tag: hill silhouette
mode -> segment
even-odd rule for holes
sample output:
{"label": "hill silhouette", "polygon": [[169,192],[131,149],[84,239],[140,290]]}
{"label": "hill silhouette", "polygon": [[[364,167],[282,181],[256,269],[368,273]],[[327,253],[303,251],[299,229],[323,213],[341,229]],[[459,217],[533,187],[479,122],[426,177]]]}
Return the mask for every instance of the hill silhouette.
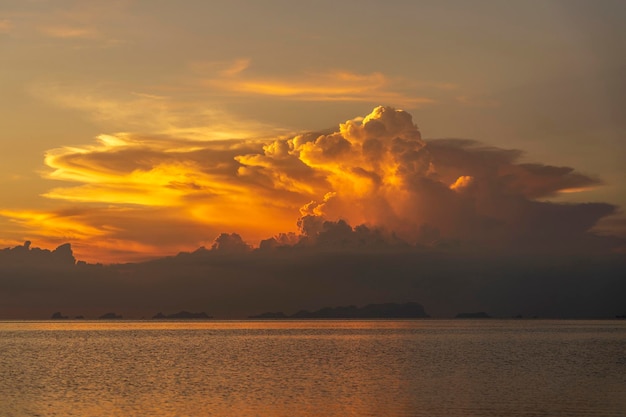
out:
{"label": "hill silhouette", "polygon": [[113,319],[120,319],[124,318],[120,315],[117,315],[117,314],[113,312],[108,312],[110,313],[106,313],[98,317],[98,319],[102,319],[106,320]]}
{"label": "hill silhouette", "polygon": [[186,311],[181,311],[173,314],[166,315],[161,312],[158,313],[151,318],[156,319],[209,319],[213,317],[208,315],[204,312],[194,313]]}
{"label": "hill silhouette", "polygon": [[479,319],[492,318],[485,312],[480,312],[458,313],[455,317],[455,318],[462,319]]}
{"label": "hill silhouette", "polygon": [[282,312],[270,312],[252,316],[248,318],[263,319],[367,319],[390,318],[429,318],[422,305],[415,302],[409,302],[402,304],[394,303],[374,304],[370,304],[360,308],[355,306],[326,307],[315,311],[301,310],[291,315],[287,315]]}

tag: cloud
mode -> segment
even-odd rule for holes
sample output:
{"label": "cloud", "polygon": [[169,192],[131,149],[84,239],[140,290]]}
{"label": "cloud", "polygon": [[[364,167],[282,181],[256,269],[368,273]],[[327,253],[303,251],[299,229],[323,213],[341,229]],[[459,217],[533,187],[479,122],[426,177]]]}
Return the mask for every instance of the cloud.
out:
{"label": "cloud", "polygon": [[31,248],[31,242],[27,241],[21,246],[0,250],[0,258],[5,265],[17,264],[22,266],[35,263],[42,265],[48,266],[56,264],[66,266],[72,266],[76,263],[70,244],[62,244],[52,251],[38,248]]}
{"label": "cloud", "polygon": [[53,26],[40,27],[40,32],[48,37],[66,39],[97,39],[101,37],[101,35],[94,27],[87,27],[63,25],[57,25]]}
{"label": "cloud", "polygon": [[[46,153],[47,177],[60,184],[45,194],[49,205],[60,204],[55,210],[3,210],[0,215],[11,220],[13,238],[40,242],[53,249],[41,256],[59,262],[30,262],[38,251],[22,245],[0,253],[0,314],[4,317],[48,317],[54,310],[94,317],[111,310],[129,317],[141,317],[163,310],[202,310],[218,317],[243,317],[265,311],[314,309],[337,305],[419,301],[433,317],[452,316],[461,311],[487,311],[494,316],[607,317],[622,314],[625,270],[622,238],[592,233],[598,222],[616,213],[616,207],[603,203],[558,204],[549,200],[559,193],[603,185],[600,180],[568,168],[521,161],[522,151],[488,147],[466,139],[424,140],[410,113],[389,107],[377,107],[368,115],[347,120],[334,131],[309,132],[287,137],[216,140],[130,133],[101,135],[94,144],[54,149]],[[74,264],[74,259],[111,264],[103,266]]]}
{"label": "cloud", "polygon": [[[600,220],[592,229],[593,232],[603,235],[610,236],[617,236],[623,239],[626,239],[626,217],[623,212],[619,212],[614,215],[605,217]],[[623,244],[621,251],[626,253],[626,244]]]}
{"label": "cloud", "polygon": [[28,88],[31,94],[40,99],[61,107],[78,110],[85,113],[90,119],[115,131],[149,133],[153,135],[167,135],[185,139],[206,140],[244,138],[278,133],[279,129],[268,125],[250,120],[240,120],[205,101],[183,100],[164,95],[141,92],[128,92],[122,86],[112,85],[90,87],[77,85],[64,85],[52,83],[37,83]]}
{"label": "cloud", "polygon": [[246,244],[239,234],[235,233],[221,233],[215,240],[211,248],[213,251],[234,253],[241,252],[246,252],[252,249],[248,244]]}
{"label": "cloud", "polygon": [[[291,214],[310,197],[287,195],[278,198],[282,190],[275,190],[262,178],[253,181],[237,172],[244,167],[235,160],[240,154],[262,153],[263,142],[240,140],[203,142],[173,139],[168,137],[144,138],[126,134],[114,136],[101,136],[96,145],[57,149],[48,153],[45,160],[50,170],[47,174],[48,178],[76,184],[51,189],[43,195],[50,199],[93,208],[79,216],[79,227],[69,228],[59,219],[67,219],[68,213],[42,213],[35,216],[28,212],[3,213],[33,230],[39,225],[49,238],[54,234],[84,240],[89,236],[91,252],[108,251],[117,243],[118,247],[131,246],[134,252],[143,250],[150,255],[162,255],[178,251],[175,245],[197,245],[214,236],[225,228],[245,231],[247,237],[257,241],[281,230],[294,230],[296,221]],[[156,227],[165,229],[163,235],[158,241],[141,235],[141,229],[151,230]],[[89,230],[88,236],[75,234],[74,229]],[[44,224],[33,220],[41,216],[49,220]],[[118,245],[122,240],[128,240],[128,245]],[[82,247],[76,247],[80,254],[84,254]],[[98,221],[108,222],[106,228]],[[94,254],[90,253],[89,258],[94,259]]]}
{"label": "cloud", "polygon": [[565,205],[539,201],[561,192],[600,185],[600,181],[568,168],[518,162],[522,152],[483,147],[474,141],[456,140],[423,141],[409,113],[386,107],[378,107],[368,116],[347,121],[334,134],[304,135],[278,141],[267,147],[264,157],[246,156],[238,160],[255,168],[254,175],[275,178],[274,187],[286,189],[295,176],[291,171],[299,162],[312,169],[307,178],[315,178],[318,198],[301,207],[303,215],[322,216],[332,220],[343,219],[354,225],[367,224],[391,230],[410,243],[426,243],[433,233],[424,234],[424,230],[434,231],[439,238],[458,240],[488,247],[507,247],[522,244],[529,250],[535,237],[540,240],[542,249],[558,241],[569,248],[574,244],[563,239],[569,221],[576,223],[569,231],[582,240],[587,230],[601,218],[614,212],[615,207],[607,204]]}
{"label": "cloud", "polygon": [[126,39],[130,39],[138,26],[134,24],[126,24],[132,20],[137,23],[137,17],[133,17],[128,8],[129,3],[125,0],[113,0],[105,3],[93,2],[69,2],[65,1],[51,2],[37,2],[36,8],[29,2],[24,2],[17,7],[4,8],[0,21],[0,34],[9,34],[17,40],[29,42],[42,42],[47,47],[68,46],[72,48],[108,48],[128,44]]}
{"label": "cloud", "polygon": [[242,72],[250,66],[252,60],[243,58],[235,61],[229,66],[225,69],[219,72],[223,77],[232,77],[236,76]]}
{"label": "cloud", "polygon": [[429,152],[435,157],[438,168],[438,175],[441,180],[450,182],[459,177],[465,172],[473,172],[475,177],[489,182],[510,194],[519,194],[528,199],[535,199],[545,197],[550,197],[562,192],[573,192],[602,185],[600,180],[577,172],[571,167],[558,167],[535,163],[520,163],[516,162],[524,155],[520,150],[508,150],[492,147],[486,147],[475,141],[469,140],[449,139],[432,141],[428,145]]}
{"label": "cloud", "polygon": [[222,232],[235,233],[255,246],[264,240],[264,248],[301,244],[301,237],[307,237],[310,244],[321,239],[330,245],[332,235],[347,242],[366,240],[365,235],[375,233],[371,240],[437,247],[457,247],[466,250],[578,253],[588,251],[608,251],[619,243],[588,232],[600,220],[616,212],[616,207],[605,203],[557,204],[548,200],[559,193],[602,185],[599,180],[569,168],[521,162],[521,151],[486,147],[472,140],[450,139],[424,141],[409,112],[378,106],[369,115],[348,120],[333,132],[310,132],[288,137],[228,140],[206,140],[163,135],[152,136],[129,133],[99,136],[95,144],[54,149],[46,153],[46,178],[62,182],[43,195],[69,208],[44,211],[2,211],[2,215],[24,229],[16,240],[28,238],[26,231],[55,244],[54,235],[77,241],[76,252],[93,260],[99,250],[105,257],[122,259],[125,247],[129,251],[128,259],[161,255],[209,243]]}
{"label": "cloud", "polygon": [[[252,63],[247,58],[236,61],[218,73],[217,77],[205,79],[203,84],[214,89],[225,91],[237,95],[248,95],[269,96],[292,100],[315,101],[385,102],[416,108],[420,106],[435,103],[434,99],[426,96],[406,94],[407,84],[406,80],[392,79],[379,72],[363,74],[343,70],[309,73],[294,77],[285,77],[279,78],[248,75],[246,71]],[[449,90],[455,86],[448,83],[434,83],[430,86],[443,90]]]}
{"label": "cloud", "polygon": [[107,234],[106,228],[99,228],[91,226],[79,220],[82,213],[78,211],[70,211],[48,212],[29,210],[1,210],[0,215],[10,218],[13,222],[17,223],[30,230],[37,231],[37,235],[40,237],[56,238],[64,240],[80,240],[91,237],[98,237]]}
{"label": "cloud", "polygon": [[198,247],[221,231],[221,227],[213,228],[209,225],[198,226],[198,222],[181,216],[181,212],[166,208],[107,206],[83,203],[79,206],[36,211],[32,210],[2,210],[0,215],[10,219],[10,223],[3,228],[5,236],[13,236],[12,240],[2,242],[7,245],[31,239],[49,247],[55,247],[67,242],[71,242],[78,259],[94,263],[101,262],[110,263],[143,260],[175,253],[181,250],[190,250]]}

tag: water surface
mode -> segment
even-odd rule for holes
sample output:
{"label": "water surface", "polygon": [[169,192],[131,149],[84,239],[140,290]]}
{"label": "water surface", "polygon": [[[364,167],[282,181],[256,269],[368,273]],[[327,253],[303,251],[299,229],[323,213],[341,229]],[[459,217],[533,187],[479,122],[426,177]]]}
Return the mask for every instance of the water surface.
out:
{"label": "water surface", "polygon": [[217,321],[185,322],[124,321],[0,322],[0,416],[291,416],[618,416],[626,415],[626,321],[460,320],[399,321]]}

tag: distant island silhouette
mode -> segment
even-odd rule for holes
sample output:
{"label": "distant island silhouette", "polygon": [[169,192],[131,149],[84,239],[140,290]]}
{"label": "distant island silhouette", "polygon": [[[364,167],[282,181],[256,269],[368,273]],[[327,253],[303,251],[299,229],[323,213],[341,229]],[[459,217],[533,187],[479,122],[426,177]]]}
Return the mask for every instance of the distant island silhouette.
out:
{"label": "distant island silhouette", "polygon": [[492,318],[485,312],[480,311],[482,312],[462,313],[458,313],[455,317],[455,318],[460,319],[483,319]]}
{"label": "distant island silhouette", "polygon": [[60,313],[62,312],[56,312],[52,314],[51,319],[56,320],[64,320],[69,318],[68,316],[64,316]]}
{"label": "distant island silhouette", "polygon": [[285,314],[286,313],[280,312],[267,312],[257,315],[249,316],[249,318],[260,319],[286,319],[290,317]]}
{"label": "distant island silhouette", "polygon": [[282,312],[268,312],[257,315],[249,316],[249,318],[256,319],[361,319],[396,318],[429,318],[422,305],[415,302],[410,302],[402,304],[395,303],[371,304],[361,307],[351,306],[327,307],[315,311],[301,310],[291,315],[287,315]]}
{"label": "distant island silhouette", "polygon": [[104,314],[97,318],[102,319],[108,320],[111,319],[122,319],[122,316],[117,314],[113,312],[109,312]]}
{"label": "distant island silhouette", "polygon": [[214,317],[208,315],[204,312],[194,313],[186,311],[179,311],[181,312],[166,315],[160,312],[153,316],[152,319],[209,319]]}

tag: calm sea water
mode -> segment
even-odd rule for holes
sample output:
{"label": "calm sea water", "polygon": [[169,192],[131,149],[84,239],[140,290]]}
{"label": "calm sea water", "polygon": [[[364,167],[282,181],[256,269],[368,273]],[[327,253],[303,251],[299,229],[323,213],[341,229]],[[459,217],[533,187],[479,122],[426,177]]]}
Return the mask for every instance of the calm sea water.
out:
{"label": "calm sea water", "polygon": [[498,321],[423,320],[417,321],[300,321],[114,322],[0,322],[0,416],[407,416],[626,416],[626,321]]}

